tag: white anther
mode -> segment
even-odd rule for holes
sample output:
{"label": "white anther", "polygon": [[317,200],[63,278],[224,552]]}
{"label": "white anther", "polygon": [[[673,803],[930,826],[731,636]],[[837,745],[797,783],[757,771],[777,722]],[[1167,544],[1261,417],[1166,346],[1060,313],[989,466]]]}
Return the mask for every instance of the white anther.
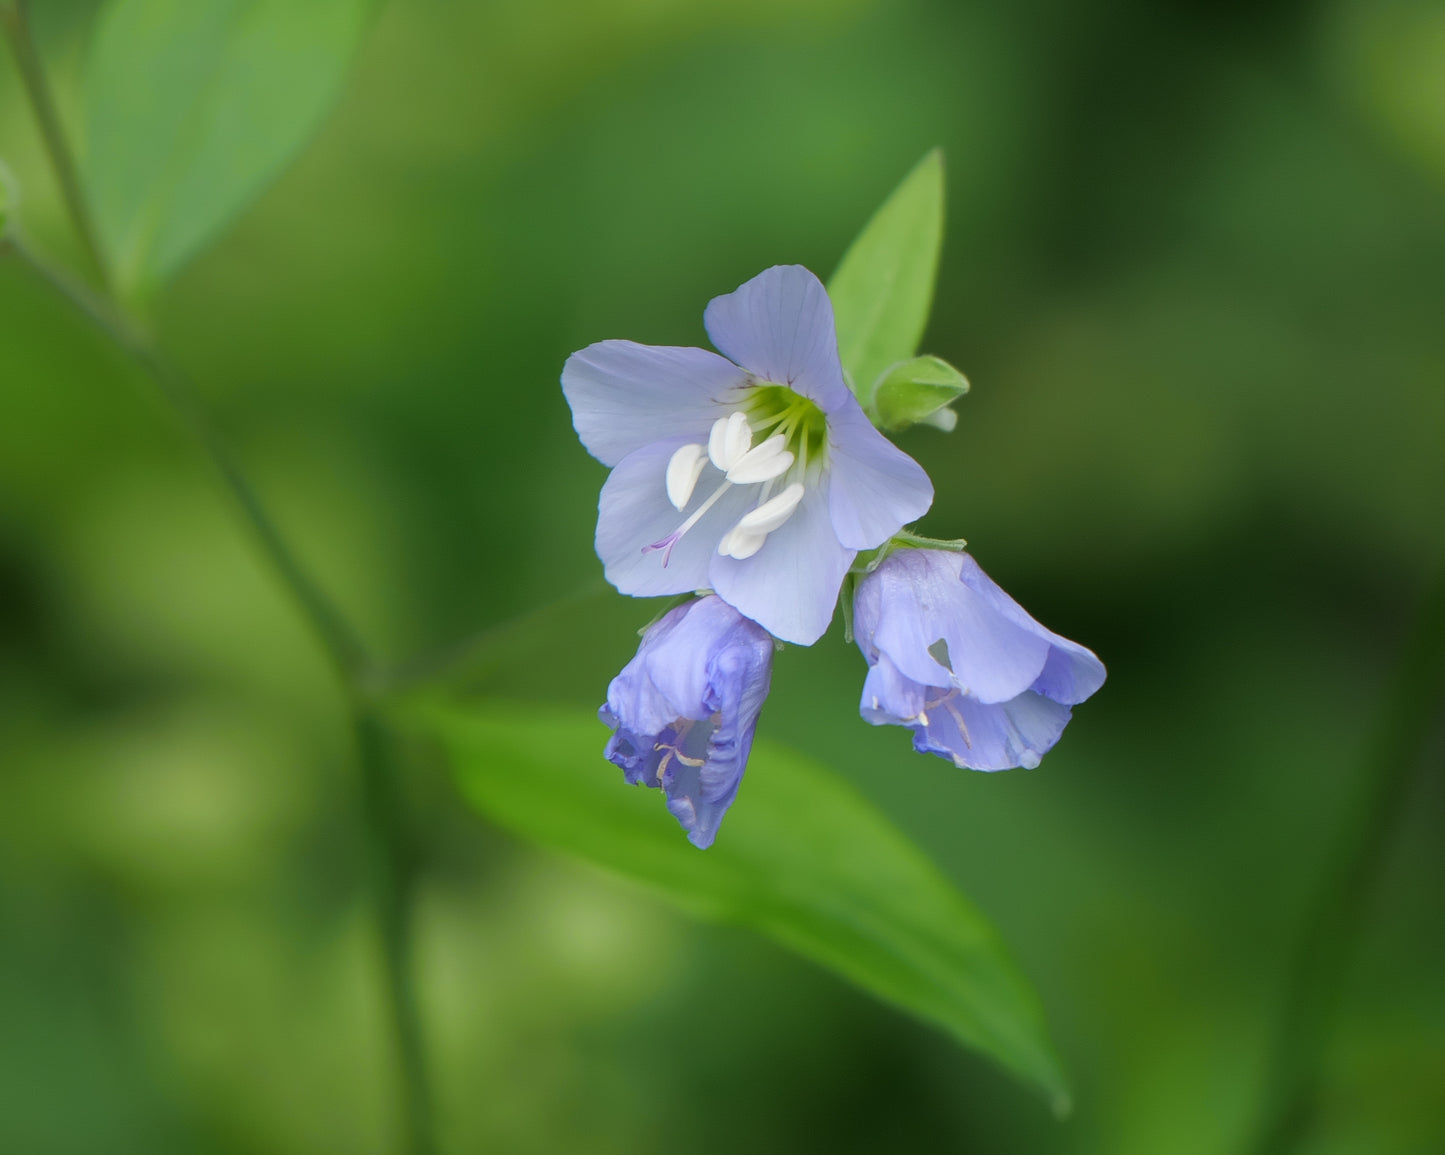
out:
{"label": "white anther", "polygon": [[708,444],[708,454],[715,466],[725,474],[731,466],[748,453],[751,446],[752,435],[745,413],[736,411],[725,418],[720,418],[715,421],[710,432]]}
{"label": "white anther", "polygon": [[726,471],[727,480],[738,485],[760,483],[779,476],[791,467],[795,459],[793,452],[783,448],[787,439],[778,433],[747,452]]}
{"label": "white anther", "polygon": [[681,510],[688,504],[699,476],[706,463],[706,450],[703,444],[694,443],[681,446],[672,456],[666,470],[666,489],[668,497],[676,509]]}
{"label": "white anther", "polygon": [[787,522],[797,508],[805,492],[803,484],[793,483],[786,487],[781,493],[760,505],[742,517],[735,528],[744,532],[767,534],[773,532]]}
{"label": "white anther", "polygon": [[736,526],[725,534],[719,545],[719,554],[741,560],[751,557],[761,549],[767,538],[766,532],[753,532]]}

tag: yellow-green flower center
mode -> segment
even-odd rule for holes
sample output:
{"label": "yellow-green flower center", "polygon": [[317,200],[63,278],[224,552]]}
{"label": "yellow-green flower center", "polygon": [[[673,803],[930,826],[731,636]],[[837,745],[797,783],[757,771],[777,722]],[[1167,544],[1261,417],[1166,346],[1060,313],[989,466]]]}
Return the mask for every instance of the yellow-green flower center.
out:
{"label": "yellow-green flower center", "polygon": [[781,434],[785,439],[785,448],[792,452],[805,472],[810,464],[821,464],[826,457],[827,434],[826,417],[814,402],[783,385],[764,383],[753,388],[743,407],[755,438],[759,439]]}

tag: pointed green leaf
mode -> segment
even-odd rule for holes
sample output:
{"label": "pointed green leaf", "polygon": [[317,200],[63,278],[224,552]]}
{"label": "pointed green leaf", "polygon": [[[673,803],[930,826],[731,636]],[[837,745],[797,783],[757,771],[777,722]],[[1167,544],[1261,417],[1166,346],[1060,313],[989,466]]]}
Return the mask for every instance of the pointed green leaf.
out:
{"label": "pointed green leaf", "polygon": [[155,288],[210,242],[271,182],[309,139],[336,98],[366,20],[368,0],[110,0],[99,17],[86,75],[87,152],[84,170],[97,221],[117,283],[129,293]]}
{"label": "pointed green leaf", "polygon": [[750,926],[848,979],[872,994],[937,1025],[1040,1089],[1059,1110],[1069,1102],[1064,1075],[1046,1035],[1038,1000],[1009,957],[996,932],[924,855],[849,785],[802,755],[761,740],[754,747],[745,782],[713,848],[700,852],[687,842],[656,792],[627,785],[601,755],[607,732],[590,713],[529,706],[493,704],[485,708],[432,707],[415,714],[421,726],[443,740],[465,797],[486,816],[514,833],[634,880],[698,916]]}
{"label": "pointed green leaf", "polygon": [[924,331],[931,306],[943,231],[944,185],[942,152],[938,148],[926,155],[875,214],[845,254],[828,287],[835,314],[841,359],[861,403],[868,408],[879,376],[894,363],[913,356]]}
{"label": "pointed green leaf", "polygon": [[969,382],[959,371],[941,359],[933,356],[921,356],[901,362],[888,369],[878,384],[871,414],[883,430],[896,431],[921,422],[939,423],[941,417],[946,413],[943,426],[947,432],[953,425],[953,412],[944,408],[969,390]]}

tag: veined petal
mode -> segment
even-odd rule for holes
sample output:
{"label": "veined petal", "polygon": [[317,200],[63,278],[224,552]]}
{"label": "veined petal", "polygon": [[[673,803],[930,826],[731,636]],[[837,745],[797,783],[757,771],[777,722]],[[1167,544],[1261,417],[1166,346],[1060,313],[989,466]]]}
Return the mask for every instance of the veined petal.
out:
{"label": "veined petal", "polygon": [[976,593],[999,616],[1047,641],[1052,647],[1044,668],[1030,688],[1061,704],[1073,705],[1083,702],[1100,688],[1105,680],[1106,672],[1102,662],[1091,650],[1049,630],[1034,619],[983,571],[971,554],[962,554],[959,569],[960,581]]}
{"label": "veined petal", "polygon": [[868,670],[860,703],[860,715],[872,725],[907,724],[924,714],[926,693],[928,688],[902,674],[886,654],[880,654]]}
{"label": "veined petal", "polygon": [[1037,767],[1043,756],[1057,743],[1071,717],[1070,708],[1030,691],[1006,702],[985,705],[961,694],[926,710],[927,724],[914,726],[914,747],[920,752],[931,752],[946,757],[960,767],[986,771]]}
{"label": "veined petal", "polygon": [[872,549],[881,545],[906,524],[919,518],[930,508],[935,491],[923,468],[876,430],[853,398],[848,403],[828,415],[829,454],[829,507],[834,529],[841,543],[853,549]]}
{"label": "veined petal", "polygon": [[837,344],[832,306],[822,283],[806,268],[797,265],[771,267],[730,293],[713,299],[705,309],[704,322],[711,340],[720,351],[758,377],[794,389],[828,412],[852,396],[844,380]]}
{"label": "veined petal", "polygon": [[679,436],[688,441],[705,442],[722,405],[730,403],[747,382],[747,374],[723,357],[699,348],[649,346],[622,340],[608,340],[589,346],[568,358],[561,377],[563,390],[572,411],[574,426],[586,449],[605,464],[615,467],[626,455],[658,439]]}
{"label": "veined petal", "polygon": [[709,570],[711,587],[728,603],[777,637],[796,644],[809,645],[822,636],[832,618],[839,587],[857,552],[840,545],[833,531],[824,494],[817,487],[809,487],[788,523],[768,535],[759,552],[744,560],[721,556],[713,556]]}
{"label": "veined petal", "polygon": [[[893,554],[862,584],[872,586],[881,607],[871,634],[873,647],[887,654],[905,675],[927,686],[954,686],[982,703],[1005,702],[1025,692],[1042,675],[1053,638],[994,585],[988,594],[959,579],[965,565],[976,571],[978,565],[968,554],[908,548]],[[999,597],[1012,603],[1017,614],[999,613]],[[946,653],[936,647],[940,639],[946,644]]]}
{"label": "veined petal", "polygon": [[710,846],[741,782],[758,716],[769,689],[773,644],[766,631],[711,594],[674,608],[647,630],[635,656],[612,682],[599,717],[615,731],[607,745],[606,756],[624,770],[627,781],[665,790],[668,807],[697,847]]}
{"label": "veined petal", "polygon": [[[725,531],[738,521],[748,506],[748,494],[734,487],[670,548],[644,552],[644,548],[667,538],[687,516],[673,507],[666,492],[666,470],[674,452],[689,440],[674,437],[645,446],[623,458],[609,476],[599,497],[596,550],[604,565],[607,579],[622,593],[641,597],[682,593],[709,586],[709,568],[717,543]],[[707,492],[694,492],[688,505],[695,508],[708,498]]]}

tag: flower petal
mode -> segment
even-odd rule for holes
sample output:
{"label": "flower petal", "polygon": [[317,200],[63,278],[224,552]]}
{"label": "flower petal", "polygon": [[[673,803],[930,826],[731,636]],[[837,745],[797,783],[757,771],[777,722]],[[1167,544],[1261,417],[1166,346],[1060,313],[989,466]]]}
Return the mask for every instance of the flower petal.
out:
{"label": "flower petal", "polygon": [[757,720],[769,688],[774,643],[766,631],[711,594],[673,609],[646,631],[635,658],[613,679],[598,717],[615,730],[606,748],[606,756],[623,769],[627,781],[665,790],[668,808],[698,847],[710,846],[741,782]]}
{"label": "flower petal", "polygon": [[[959,580],[963,568],[983,576],[973,559],[966,554],[924,549],[903,549],[891,555],[862,585],[872,587],[879,607],[871,634],[873,647],[889,656],[905,675],[927,686],[955,686],[983,704],[1008,701],[1029,689],[1044,671],[1052,638],[986,577],[989,590]],[[1015,612],[1001,612],[1000,597],[1009,602]],[[936,646],[942,639],[946,652]]]}
{"label": "flower petal", "polygon": [[860,715],[873,725],[906,724],[924,712],[927,687],[903,675],[885,653],[880,655],[869,669],[865,682],[860,705]]}
{"label": "flower petal", "polygon": [[562,387],[573,414],[574,427],[587,450],[606,465],[615,466],[628,454],[660,438],[683,436],[687,441],[705,442],[721,407],[737,399],[732,395],[746,384],[747,374],[721,356],[700,348],[647,346],[624,340],[607,340],[587,347],[568,358],[562,374]]}
{"label": "flower petal", "polygon": [[808,646],[822,636],[832,618],[841,582],[857,553],[840,545],[828,517],[826,496],[818,487],[809,487],[788,523],[771,533],[758,553],[744,560],[721,556],[713,557],[709,571],[712,589],[739,611],[782,640]]}
{"label": "flower petal", "polygon": [[1101,688],[1107,673],[1100,659],[1089,649],[1049,630],[1031,616],[984,572],[971,554],[960,554],[959,576],[961,582],[986,602],[992,612],[1049,643],[1052,648],[1044,667],[1030,689],[1066,706],[1080,703]]}
{"label": "flower petal", "polygon": [[1106,677],[1105,667],[1098,657],[1085,647],[1056,635],[1050,635],[1054,640],[1052,649],[1043,671],[1031,687],[1033,691],[1064,705],[1075,705],[1084,701],[1101,687]]}
{"label": "flower petal", "polygon": [[[709,740],[705,764],[698,768],[680,762],[671,768],[665,783],[668,809],[688,831],[689,841],[704,849],[712,844],[723,816],[735,798],[747,762],[759,713],[769,691],[773,644],[766,632],[751,621],[739,619],[727,645],[716,647],[708,664],[709,695],[706,701],[718,723]],[[706,600],[735,616],[735,612],[715,598]]]}
{"label": "flower petal", "polygon": [[646,597],[683,593],[709,586],[709,569],[719,538],[747,511],[748,495],[734,486],[671,548],[644,552],[644,548],[664,539],[682,524],[688,508],[697,509],[723,479],[714,471],[706,471],[683,513],[674,508],[666,493],[666,470],[673,454],[688,439],[676,437],[649,444],[625,456],[611,472],[600,493],[595,544],[608,580],[623,594]]}
{"label": "flower petal", "polygon": [[872,549],[881,545],[906,524],[919,518],[930,508],[935,491],[923,468],[876,430],[852,397],[847,404],[828,415],[830,512],[836,534],[842,544],[855,549]]}
{"label": "flower petal", "polygon": [[730,293],[713,299],[705,309],[704,324],[716,348],[758,377],[787,386],[817,403],[827,414],[852,396],[845,382],[839,357],[832,306],[822,283],[806,268],[797,265],[771,267]]}
{"label": "flower petal", "polygon": [[1005,703],[986,704],[958,694],[927,710],[927,725],[914,725],[914,747],[920,752],[931,752],[952,760],[957,766],[986,771],[1036,767],[1047,752],[1057,743],[1072,714],[1069,707],[1028,691]]}

